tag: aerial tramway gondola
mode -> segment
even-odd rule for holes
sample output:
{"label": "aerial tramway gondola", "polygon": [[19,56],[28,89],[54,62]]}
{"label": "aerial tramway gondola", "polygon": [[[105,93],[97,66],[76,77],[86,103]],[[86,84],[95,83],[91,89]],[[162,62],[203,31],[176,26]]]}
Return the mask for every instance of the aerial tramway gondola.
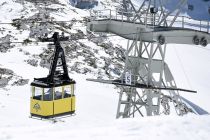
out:
{"label": "aerial tramway gondola", "polygon": [[63,48],[61,47],[60,42],[66,40],[67,38],[59,36],[59,33],[55,32],[52,37],[53,38],[48,38],[46,37],[41,39],[42,41],[47,42],[54,42],[55,47],[54,56],[51,62],[50,70],[48,76],[43,78],[34,78],[34,80],[31,84],[32,91],[32,95],[30,101],[30,110],[31,116],[34,116],[43,118],[47,118],[64,115],[69,114],[73,114],[75,111],[75,101],[74,88],[76,83],[73,79],[69,78],[66,62]]}

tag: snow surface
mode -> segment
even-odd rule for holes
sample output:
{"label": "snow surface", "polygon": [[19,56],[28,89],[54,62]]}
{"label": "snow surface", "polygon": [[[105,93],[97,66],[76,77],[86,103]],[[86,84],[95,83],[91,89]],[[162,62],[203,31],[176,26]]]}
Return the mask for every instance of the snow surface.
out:
{"label": "snow surface", "polygon": [[[193,140],[206,140],[210,139],[210,115],[196,115],[192,114],[181,117],[175,115],[138,118],[132,119],[115,119],[118,99],[117,89],[114,86],[89,82],[84,79],[95,76],[91,74],[86,75],[70,73],[70,77],[76,80],[76,95],[77,99],[76,112],[75,116],[64,118],[59,118],[57,123],[47,120],[38,120],[29,118],[30,98],[30,84],[23,86],[15,86],[4,89],[0,89],[0,140],[19,140],[28,139],[32,140],[39,139],[53,139],[94,140],[109,140],[113,139],[128,140],[138,140],[142,139],[151,140],[184,140],[188,139]],[[210,75],[209,71],[210,67],[210,44],[205,48],[199,46],[187,45],[181,45],[169,44],[167,47],[166,60],[175,78],[178,87],[183,88],[187,88],[197,90],[198,94],[185,93],[181,93],[182,96],[207,112],[210,112],[210,91]],[[39,66],[35,67],[27,64],[24,60],[31,58],[33,54],[39,54],[47,46],[46,43],[42,43],[37,46],[34,44],[24,46],[19,44],[6,53],[0,53],[0,67],[12,69],[16,74],[30,80],[29,84],[35,77],[43,77],[48,74],[48,70]],[[7,6],[12,8],[14,12],[5,17],[5,13],[8,13],[8,8],[0,8],[0,21],[9,22],[14,18],[21,16],[20,11],[22,6],[11,0],[3,0],[8,2]],[[67,6],[65,11],[70,15],[66,15],[62,13],[54,14],[57,20],[67,19],[71,19],[70,13],[79,19],[81,17],[70,10],[72,6]],[[112,38],[111,40],[126,47],[126,42],[117,38]],[[19,41],[27,37],[27,31],[18,36]],[[88,15],[88,11],[75,9],[83,15]],[[29,52],[31,55],[24,55],[24,52]],[[13,27],[5,25],[9,30]],[[61,1],[66,4],[67,0]],[[100,8],[105,8],[99,4]],[[1,0],[0,4],[4,2]],[[24,51],[19,51],[21,49]]]}

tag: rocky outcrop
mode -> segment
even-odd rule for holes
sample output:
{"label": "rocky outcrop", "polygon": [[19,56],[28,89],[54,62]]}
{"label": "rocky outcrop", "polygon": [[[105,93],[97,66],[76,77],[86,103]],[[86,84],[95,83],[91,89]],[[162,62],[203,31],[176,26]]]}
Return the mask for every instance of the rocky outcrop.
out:
{"label": "rocky outcrop", "polygon": [[5,53],[10,49],[14,47],[15,46],[10,43],[13,38],[14,40],[14,37],[10,35],[7,35],[1,38],[0,39],[0,52]]}
{"label": "rocky outcrop", "polygon": [[28,79],[24,79],[21,77],[16,75],[12,70],[5,68],[0,68],[0,88],[4,88],[8,86],[8,85],[15,86],[21,86],[27,84],[28,84],[29,80]]}

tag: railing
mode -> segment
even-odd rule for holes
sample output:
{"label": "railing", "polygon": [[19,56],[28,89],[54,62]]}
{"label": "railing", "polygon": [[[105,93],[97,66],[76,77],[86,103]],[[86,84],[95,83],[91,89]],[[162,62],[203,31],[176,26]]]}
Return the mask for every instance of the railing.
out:
{"label": "railing", "polygon": [[[160,23],[161,19],[159,16],[155,15],[147,14],[146,16],[146,13],[140,15],[136,13],[126,12],[119,11],[115,11],[108,9],[106,10],[91,11],[90,14],[91,20],[103,20],[107,19],[112,20],[117,20],[123,22],[132,22],[136,24],[144,24],[145,26],[152,25],[153,27],[162,26],[177,27],[185,29],[193,29],[199,31],[210,33],[210,21],[206,21],[196,20],[189,17],[183,16],[178,16],[174,21],[175,16],[169,16],[164,20]],[[137,17],[138,17],[139,20],[135,20],[132,18]],[[167,26],[165,22],[165,21],[169,24]]]}

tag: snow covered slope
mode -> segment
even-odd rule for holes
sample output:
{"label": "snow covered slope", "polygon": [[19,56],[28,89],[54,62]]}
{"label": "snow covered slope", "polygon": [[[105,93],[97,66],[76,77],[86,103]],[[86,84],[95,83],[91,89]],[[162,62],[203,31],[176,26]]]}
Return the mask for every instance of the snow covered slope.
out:
{"label": "snow covered slope", "polygon": [[[30,83],[34,77],[45,77],[48,73],[48,69],[43,66],[44,55],[50,55],[50,51],[48,51],[47,43],[28,43],[24,44],[20,43],[7,44],[7,45],[0,44],[0,68],[5,68],[13,71],[11,79],[5,87],[0,89],[0,140],[45,139],[77,139],[81,140],[88,139],[118,139],[133,140],[146,139],[151,140],[158,139],[163,140],[172,139],[187,140],[185,139],[198,140],[205,140],[210,139],[210,115],[197,116],[193,114],[181,117],[175,116],[177,115],[129,119],[122,119],[116,120],[115,118],[118,99],[117,89],[113,86],[88,82],[84,79],[95,77],[101,77],[107,78],[118,77],[117,73],[122,70],[123,64],[123,51],[126,45],[126,40],[118,37],[114,37],[107,39],[93,40],[82,40],[63,43],[66,49],[70,77],[77,81],[76,90],[77,102],[76,111],[76,115],[66,118],[60,118],[56,124],[49,121],[42,121],[29,118]],[[55,31],[65,31],[65,35],[70,35],[73,37],[88,37],[85,31],[85,23],[78,22],[89,15],[88,11],[77,9],[68,5],[68,0],[60,0],[58,5],[54,3],[47,5],[48,10],[52,10],[49,15],[49,19],[44,18],[44,14],[40,14],[46,5],[36,5],[30,2],[25,1],[23,2],[11,0],[0,0],[0,22],[13,22],[13,19],[34,19],[39,15],[42,20],[72,20],[76,19],[76,21],[65,25],[59,24],[48,24],[43,28],[36,27],[30,28],[31,24],[27,24],[22,22],[20,26],[16,26],[9,24],[0,24],[0,38],[10,35],[9,40],[15,42],[29,39],[35,42],[36,34],[44,34],[40,30],[48,31],[49,35]],[[210,113],[210,92],[210,76],[209,72],[210,66],[210,45],[205,48],[188,45],[181,45],[169,44],[167,49],[166,60],[176,80],[178,87],[197,90],[198,94],[181,93],[182,96]],[[111,0],[103,0],[99,5],[98,9],[105,8],[114,8],[115,4],[111,5]],[[28,79],[29,83],[22,86],[12,84],[19,79]],[[6,74],[2,74],[1,77],[6,77]],[[1,42],[5,41],[4,37]],[[29,62],[28,60],[34,60]]]}

